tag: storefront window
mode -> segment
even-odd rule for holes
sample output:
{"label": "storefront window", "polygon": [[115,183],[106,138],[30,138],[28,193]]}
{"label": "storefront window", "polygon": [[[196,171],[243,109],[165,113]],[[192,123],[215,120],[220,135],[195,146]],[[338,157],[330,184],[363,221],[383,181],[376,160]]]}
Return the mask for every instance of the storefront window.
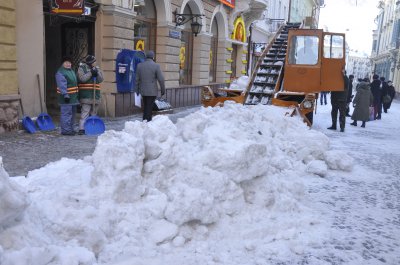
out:
{"label": "storefront window", "polygon": [[232,72],[230,77],[232,78],[230,79],[235,79],[236,77],[236,73],[237,65],[236,60],[237,62],[238,45],[233,44],[232,47],[233,48],[231,56],[232,60],[231,67]]}
{"label": "storefront window", "polygon": [[[186,23],[184,29],[181,33],[181,43],[179,57],[180,62],[179,67],[179,85],[190,85],[192,81],[192,62],[193,40],[193,35],[190,27],[190,23]],[[192,14],[190,7],[186,6],[183,13],[186,14]]]}
{"label": "storefront window", "polygon": [[209,64],[210,62],[209,78],[209,82],[216,82],[217,59],[218,45],[218,28],[216,19],[214,19],[212,26],[212,33],[210,51],[210,59]]}
{"label": "storefront window", "polygon": [[137,0],[135,3],[135,11],[137,15],[134,26],[134,49],[139,50],[146,51],[151,50],[155,51],[156,45],[156,10],[153,1],[143,0]]}

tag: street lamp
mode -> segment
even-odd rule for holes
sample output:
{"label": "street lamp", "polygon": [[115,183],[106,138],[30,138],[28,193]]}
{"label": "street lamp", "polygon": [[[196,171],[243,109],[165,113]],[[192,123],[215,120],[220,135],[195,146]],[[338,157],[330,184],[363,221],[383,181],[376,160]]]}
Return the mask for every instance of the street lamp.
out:
{"label": "street lamp", "polygon": [[202,26],[202,24],[198,22],[198,18],[199,18],[205,15],[199,14],[179,14],[176,9],[173,13],[175,17],[175,20],[176,26],[180,26],[192,20],[191,25],[192,32],[196,37],[198,33],[200,33]]}

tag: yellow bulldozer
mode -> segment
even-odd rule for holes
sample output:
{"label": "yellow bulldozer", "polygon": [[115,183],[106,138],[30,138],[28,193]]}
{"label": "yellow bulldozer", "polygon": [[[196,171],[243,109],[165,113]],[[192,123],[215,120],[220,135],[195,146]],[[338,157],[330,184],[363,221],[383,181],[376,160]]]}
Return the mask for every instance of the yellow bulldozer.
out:
{"label": "yellow bulldozer", "polygon": [[344,91],[344,80],[342,71],[345,67],[345,34],[325,32],[321,29],[301,29],[300,24],[288,23],[280,28],[273,39],[262,53],[253,71],[246,90],[239,90],[221,89],[226,96],[219,97],[208,87],[204,87],[202,94],[202,105],[207,106],[223,105],[223,101],[230,100],[247,105],[268,104],[293,108],[292,115],[301,115],[306,123],[311,126],[319,92],[326,91]]}

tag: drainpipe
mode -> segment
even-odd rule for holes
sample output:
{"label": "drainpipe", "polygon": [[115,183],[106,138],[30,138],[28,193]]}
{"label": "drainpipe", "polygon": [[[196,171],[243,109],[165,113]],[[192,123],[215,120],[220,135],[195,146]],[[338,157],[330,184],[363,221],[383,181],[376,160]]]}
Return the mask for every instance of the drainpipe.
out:
{"label": "drainpipe", "polygon": [[292,0],[289,0],[289,6],[288,19],[288,23],[292,22],[290,20],[291,12]]}

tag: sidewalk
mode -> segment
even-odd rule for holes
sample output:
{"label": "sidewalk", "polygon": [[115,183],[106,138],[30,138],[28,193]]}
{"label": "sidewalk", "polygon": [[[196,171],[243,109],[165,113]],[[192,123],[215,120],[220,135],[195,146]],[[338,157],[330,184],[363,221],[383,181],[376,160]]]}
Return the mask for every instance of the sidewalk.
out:
{"label": "sidewalk", "polygon": [[[3,159],[4,167],[10,176],[18,176],[25,175],[30,171],[42,167],[50,162],[56,161],[64,157],[75,159],[81,159],[86,156],[92,154],[96,145],[97,137],[93,136],[80,135],[70,136],[64,136],[59,133],[59,127],[54,131],[45,132],[39,131],[34,134],[27,133],[23,130],[0,135],[0,155]],[[136,115],[117,118],[107,118],[103,119],[106,126],[106,130],[114,130],[119,131],[123,129],[126,121],[142,120],[142,114]],[[174,109],[172,114],[165,114],[175,123],[177,119],[185,116],[199,109],[200,106],[193,107]]]}

